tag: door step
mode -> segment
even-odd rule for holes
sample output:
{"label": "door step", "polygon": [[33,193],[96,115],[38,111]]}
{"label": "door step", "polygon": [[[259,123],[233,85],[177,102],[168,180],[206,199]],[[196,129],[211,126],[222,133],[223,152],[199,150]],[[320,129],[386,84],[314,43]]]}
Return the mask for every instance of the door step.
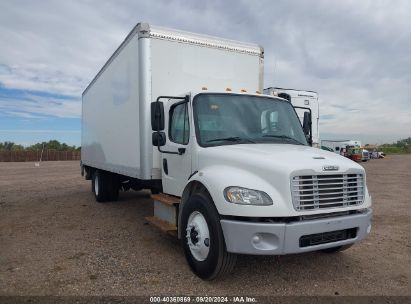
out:
{"label": "door step", "polygon": [[173,196],[161,193],[159,194],[152,194],[151,197],[153,200],[164,204],[171,205],[171,206],[176,205],[180,203],[180,198]]}
{"label": "door step", "polygon": [[170,224],[170,223],[158,218],[159,217],[153,216],[148,216],[150,217],[145,217],[145,218],[149,223],[158,228],[163,232],[168,233],[172,235],[176,235],[177,229],[178,228],[174,225]]}
{"label": "door step", "polygon": [[162,194],[154,194],[150,196],[153,200],[154,208],[154,216],[146,217],[146,220],[151,224],[158,228],[162,231],[172,235],[177,235],[177,227],[178,211],[178,207],[180,202],[180,198],[173,196],[161,193]]}

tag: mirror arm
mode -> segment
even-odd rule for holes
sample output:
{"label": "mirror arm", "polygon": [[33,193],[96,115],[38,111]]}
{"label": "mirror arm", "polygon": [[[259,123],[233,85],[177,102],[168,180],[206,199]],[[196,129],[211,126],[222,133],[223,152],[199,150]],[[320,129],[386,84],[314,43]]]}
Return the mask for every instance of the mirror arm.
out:
{"label": "mirror arm", "polygon": [[181,155],[185,153],[186,149],[187,148],[178,148],[178,154]]}
{"label": "mirror arm", "polygon": [[[187,103],[189,100],[189,95],[185,95],[184,97],[170,96],[159,96],[156,100],[156,101],[159,105],[160,99],[166,98],[164,99],[172,99],[176,100],[181,99],[186,101]],[[167,151],[161,150],[159,143],[158,143],[157,147],[159,152],[161,153],[170,154],[180,155],[184,154],[186,149],[184,148],[178,148],[178,152],[171,151]],[[157,131],[157,133],[160,133],[160,131]]]}
{"label": "mirror arm", "polygon": [[[310,130],[306,130],[304,122],[303,124],[303,128],[304,134],[310,146],[312,146],[313,142],[312,137],[312,112],[310,108],[309,107],[293,106],[294,109],[301,109],[306,110],[309,112],[309,116],[310,118],[308,122],[307,121],[309,129]],[[306,134],[306,131],[309,131],[309,134]],[[305,123],[305,118],[304,121]]]}

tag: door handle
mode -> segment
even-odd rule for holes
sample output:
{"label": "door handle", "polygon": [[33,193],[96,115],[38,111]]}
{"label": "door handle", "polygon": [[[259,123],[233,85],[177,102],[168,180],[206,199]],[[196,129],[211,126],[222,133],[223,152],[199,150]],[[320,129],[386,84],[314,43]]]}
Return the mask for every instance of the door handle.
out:
{"label": "door handle", "polygon": [[163,170],[166,175],[168,175],[168,166],[167,159],[164,158],[163,161]]}

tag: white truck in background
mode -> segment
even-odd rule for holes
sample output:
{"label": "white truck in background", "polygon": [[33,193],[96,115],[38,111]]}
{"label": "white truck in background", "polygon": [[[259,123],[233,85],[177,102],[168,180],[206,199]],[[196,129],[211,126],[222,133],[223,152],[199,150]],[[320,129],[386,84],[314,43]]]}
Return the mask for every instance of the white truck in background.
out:
{"label": "white truck in background", "polygon": [[330,149],[334,152],[342,155],[342,151],[345,151],[348,146],[349,146],[361,149],[361,161],[365,162],[371,159],[369,151],[367,149],[363,148],[360,140],[321,140],[321,146]]}
{"label": "white truck in background", "polygon": [[348,146],[353,146],[359,148],[361,148],[361,141],[357,140],[321,140],[321,145],[330,149],[334,151],[333,152],[340,154],[340,151]]}
{"label": "white truck in background", "polygon": [[320,147],[319,124],[319,102],[318,93],[313,91],[300,90],[292,89],[287,89],[275,87],[270,87],[265,89],[264,90],[264,94],[276,96],[283,98],[291,102],[296,111],[301,123],[303,123],[304,117],[304,113],[308,111],[311,113],[312,121],[312,146],[318,148]]}
{"label": "white truck in background", "polygon": [[365,171],[361,166],[336,154],[310,147],[306,140],[311,131],[310,125],[311,117],[307,111],[302,126],[291,103],[281,98],[263,94],[263,49],[257,45],[158,27],[139,22],[84,91],[82,98],[82,136],[81,171],[85,178],[92,181],[92,190],[97,202],[117,201],[120,190],[151,189],[154,202],[154,215],[146,217],[148,221],[166,232],[176,235],[181,241],[185,256],[193,272],[201,278],[209,280],[229,272],[234,266],[237,254],[278,255],[314,251],[337,252],[368,236],[371,226],[371,199],[366,186]]}

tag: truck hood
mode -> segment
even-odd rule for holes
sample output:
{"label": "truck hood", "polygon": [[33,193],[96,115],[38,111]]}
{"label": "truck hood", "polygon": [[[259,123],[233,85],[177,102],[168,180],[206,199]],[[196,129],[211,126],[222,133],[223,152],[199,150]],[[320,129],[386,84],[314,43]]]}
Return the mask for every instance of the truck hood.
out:
{"label": "truck hood", "polygon": [[[307,146],[286,144],[238,144],[204,148],[198,152],[198,173],[195,177],[207,187],[213,195],[213,199],[220,214],[226,215],[268,217],[296,216],[304,214],[329,213],[331,209],[297,211],[293,208],[291,193],[291,178],[295,176],[332,174],[364,174],[364,169],[358,164],[349,159],[334,153]],[[235,205],[227,203],[223,194],[225,187],[236,186],[263,191],[271,197],[274,203],[273,205],[256,207],[244,205]],[[348,210],[354,207],[338,208],[338,210]],[[364,204],[355,208],[364,208]],[[331,168],[337,170],[327,171]]]}
{"label": "truck hood", "polygon": [[238,144],[236,145],[228,145],[205,148],[200,153],[200,169],[205,163],[216,165],[219,163],[229,166],[241,167],[245,169],[250,166],[254,169],[258,169],[267,170],[290,174],[295,171],[308,170],[313,170],[318,173],[324,173],[324,166],[338,166],[338,170],[332,171],[341,173],[353,169],[364,171],[363,167],[351,160],[335,153],[307,146],[286,144]]}

